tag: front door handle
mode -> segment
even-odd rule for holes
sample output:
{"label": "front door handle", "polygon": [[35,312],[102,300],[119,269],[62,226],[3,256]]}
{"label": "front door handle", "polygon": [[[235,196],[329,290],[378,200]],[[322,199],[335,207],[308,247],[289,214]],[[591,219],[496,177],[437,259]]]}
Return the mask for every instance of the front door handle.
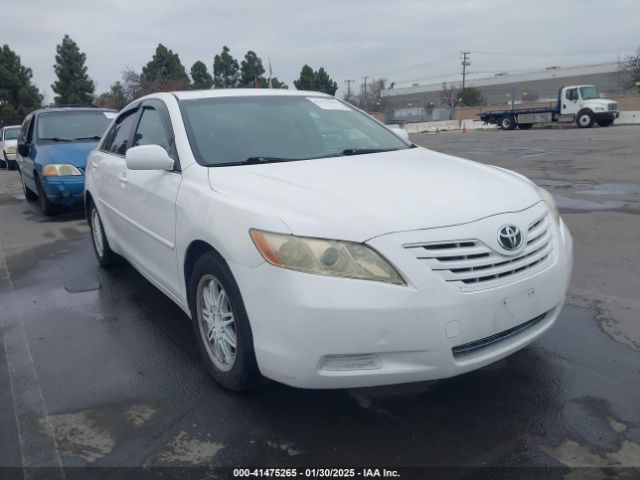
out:
{"label": "front door handle", "polygon": [[119,176],[119,181],[122,183],[127,183],[128,181],[126,173],[127,172],[123,173]]}

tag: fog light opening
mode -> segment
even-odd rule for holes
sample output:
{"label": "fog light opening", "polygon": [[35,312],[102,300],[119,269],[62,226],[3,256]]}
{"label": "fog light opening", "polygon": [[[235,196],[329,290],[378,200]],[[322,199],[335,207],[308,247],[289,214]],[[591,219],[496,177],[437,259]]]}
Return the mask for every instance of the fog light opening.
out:
{"label": "fog light opening", "polygon": [[371,370],[380,369],[382,368],[382,362],[378,355],[374,354],[356,354],[352,355],[327,355],[322,362],[321,366],[321,370],[336,371]]}

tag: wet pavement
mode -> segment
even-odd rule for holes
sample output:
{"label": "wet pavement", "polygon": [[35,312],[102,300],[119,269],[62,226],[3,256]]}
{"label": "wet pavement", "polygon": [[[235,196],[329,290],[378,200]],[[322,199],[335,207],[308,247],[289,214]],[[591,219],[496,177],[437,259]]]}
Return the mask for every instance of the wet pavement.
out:
{"label": "wet pavement", "polygon": [[[489,367],[447,380],[381,388],[322,391],[300,390],[269,382],[241,395],[226,392],[210,380],[201,364],[189,319],[175,305],[128,265],[105,272],[97,267],[83,214],[71,212],[49,221],[21,196],[16,172],[0,171],[0,320],[4,348],[0,348],[0,466],[48,465],[47,476],[73,478],[73,472],[62,467],[221,466],[266,466],[484,467],[517,466],[532,467],[517,476],[525,478],[638,478],[640,465],[640,335],[636,329],[640,310],[638,273],[638,190],[627,186],[639,184],[637,129],[593,129],[591,137],[613,135],[614,152],[631,152],[609,158],[601,141],[588,144],[598,151],[590,151],[578,137],[585,131],[552,132],[545,141],[544,131],[450,133],[413,139],[436,149],[471,158],[470,141],[479,160],[511,168],[543,181],[555,195],[607,205],[610,201],[624,204],[621,208],[569,207],[562,215],[574,233],[576,264],[569,301],[555,327],[535,344]],[[587,159],[594,155],[628,162],[626,175],[619,164],[609,172]],[[488,478],[485,470],[470,471],[437,471],[451,478]],[[613,253],[605,245],[616,236],[620,247]],[[516,156],[497,158],[494,151]],[[423,472],[411,478],[434,478]],[[548,168],[541,168],[540,158],[545,158]],[[108,469],[98,478],[111,478]]]}

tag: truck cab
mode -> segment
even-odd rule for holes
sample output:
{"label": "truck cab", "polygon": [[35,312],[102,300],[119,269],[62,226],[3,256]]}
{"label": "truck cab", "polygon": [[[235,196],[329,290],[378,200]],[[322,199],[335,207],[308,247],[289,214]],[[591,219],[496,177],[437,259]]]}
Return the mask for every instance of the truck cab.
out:
{"label": "truck cab", "polygon": [[559,121],[570,122],[575,122],[579,127],[586,128],[590,127],[595,123],[603,127],[610,126],[619,115],[618,104],[614,101],[601,98],[597,88],[593,85],[575,85],[562,87],[559,92],[558,103]]}

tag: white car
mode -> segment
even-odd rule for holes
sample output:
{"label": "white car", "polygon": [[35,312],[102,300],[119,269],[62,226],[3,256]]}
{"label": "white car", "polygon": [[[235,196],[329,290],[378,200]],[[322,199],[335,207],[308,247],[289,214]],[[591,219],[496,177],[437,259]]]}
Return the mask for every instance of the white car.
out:
{"label": "white car", "polygon": [[0,161],[3,164],[4,168],[12,170],[16,168],[16,156],[17,140],[21,126],[19,125],[12,126],[7,126],[0,129]]}
{"label": "white car", "polygon": [[561,311],[572,267],[572,239],[550,194],[517,173],[434,152],[414,145],[364,113],[339,100],[316,92],[232,89],[151,94],[129,105],[121,112],[87,160],[86,207],[97,259],[105,268],[122,256],[190,316],[208,372],[223,386],[237,391],[252,385],[261,375],[289,385],[307,388],[360,387],[446,378],[480,368],[518,351],[550,329]]}

